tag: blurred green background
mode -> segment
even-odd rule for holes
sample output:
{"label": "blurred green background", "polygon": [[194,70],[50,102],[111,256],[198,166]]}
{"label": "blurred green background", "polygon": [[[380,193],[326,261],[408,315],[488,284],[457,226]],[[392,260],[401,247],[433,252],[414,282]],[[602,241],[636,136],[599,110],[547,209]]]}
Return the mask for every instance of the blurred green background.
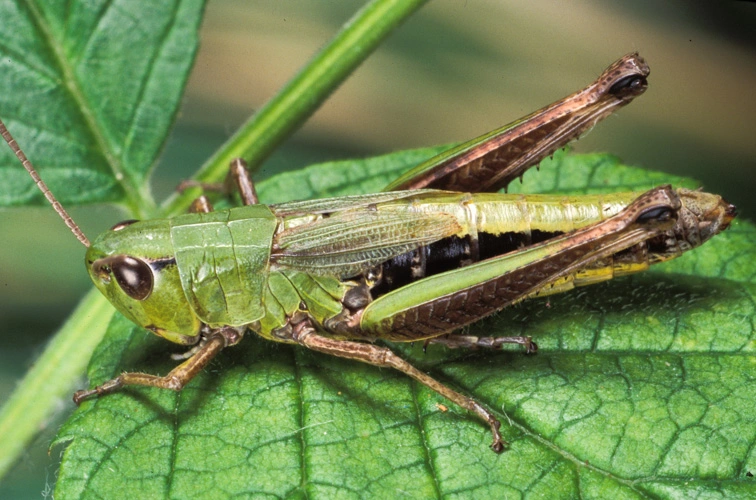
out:
{"label": "blurred green background", "polygon": [[[256,178],[330,159],[368,156],[398,150],[469,139],[522,116],[586,85],[614,60],[627,52],[639,51],[652,67],[649,92],[574,145],[577,151],[612,151],[630,164],[698,178],[708,190],[719,193],[740,207],[742,216],[753,219],[756,209],[754,162],[756,155],[756,46],[752,32],[756,21],[756,5],[749,2],[674,1],[519,1],[438,0],[427,5],[368,60],[326,104],[264,167]],[[180,180],[187,177],[253,112],[295,73],[359,6],[356,2],[214,0],[208,4],[200,49],[176,127],[155,174],[153,188],[158,200],[167,195]],[[89,285],[82,263],[83,250],[50,209],[6,210],[0,220],[0,259],[0,402],[4,400]],[[51,493],[61,449],[47,455],[47,446],[61,420],[72,410],[72,402],[60,401],[59,413],[0,485],[0,498],[38,498]],[[111,208],[85,207],[71,210],[90,238],[123,218]]]}

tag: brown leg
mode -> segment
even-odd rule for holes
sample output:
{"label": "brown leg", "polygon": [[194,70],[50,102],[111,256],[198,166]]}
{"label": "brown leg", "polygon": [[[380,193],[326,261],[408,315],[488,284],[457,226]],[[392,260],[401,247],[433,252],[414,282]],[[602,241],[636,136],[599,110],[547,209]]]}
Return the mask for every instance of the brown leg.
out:
{"label": "brown leg", "polygon": [[173,369],[169,374],[163,377],[134,372],[127,372],[91,390],[81,390],[74,393],[73,400],[78,406],[85,399],[115,392],[128,385],[134,385],[163,388],[179,391],[213,359],[223,348],[238,343],[242,337],[242,333],[230,327],[221,329],[211,332],[206,342],[193,356]]}
{"label": "brown leg", "polygon": [[419,370],[398,356],[388,349],[371,344],[333,339],[319,335],[314,330],[306,321],[294,326],[293,339],[302,345],[316,351],[339,357],[351,359],[380,367],[391,367],[404,373],[462,407],[473,412],[489,425],[494,438],[491,447],[497,453],[502,452],[507,443],[503,439],[499,431],[500,423],[491,412],[473,399],[451,389]]}
{"label": "brown leg", "polygon": [[238,190],[243,204],[248,205],[258,204],[259,202],[253,181],[247,169],[247,165],[242,158],[237,158],[230,163],[229,171],[224,182],[225,183],[205,183],[192,180],[186,180],[181,182],[177,188],[179,193],[193,187],[199,187],[206,191],[219,192],[229,195],[235,190]]}
{"label": "brown leg", "polygon": [[[253,205],[259,203],[253,180],[252,180],[246,165],[243,159],[237,158],[231,162],[226,182],[227,184],[231,183],[235,184],[239,192],[244,205]],[[229,186],[228,192],[232,191]]]}
{"label": "brown leg", "polygon": [[190,214],[191,213],[208,213],[213,211],[213,206],[205,195],[201,195],[193,201],[188,210]]}
{"label": "brown leg", "polygon": [[519,344],[524,346],[527,353],[533,353],[537,351],[537,344],[532,341],[531,337],[514,336],[512,337],[481,337],[449,334],[444,336],[436,337],[427,340],[425,344],[440,344],[452,349],[461,348],[478,348],[499,349],[504,344]]}

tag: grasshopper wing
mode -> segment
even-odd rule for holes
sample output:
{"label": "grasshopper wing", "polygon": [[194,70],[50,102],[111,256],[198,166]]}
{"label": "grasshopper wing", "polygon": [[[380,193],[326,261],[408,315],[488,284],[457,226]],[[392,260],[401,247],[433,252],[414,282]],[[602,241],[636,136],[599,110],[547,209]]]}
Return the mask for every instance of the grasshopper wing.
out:
{"label": "grasshopper wing", "polygon": [[271,261],[277,266],[318,275],[336,275],[343,279],[358,275],[387,260],[433,242],[460,232],[461,227],[455,217],[447,213],[431,211],[416,212],[398,207],[362,207],[352,210],[338,212],[327,217],[319,217],[309,222],[292,227],[281,232],[276,236]]}

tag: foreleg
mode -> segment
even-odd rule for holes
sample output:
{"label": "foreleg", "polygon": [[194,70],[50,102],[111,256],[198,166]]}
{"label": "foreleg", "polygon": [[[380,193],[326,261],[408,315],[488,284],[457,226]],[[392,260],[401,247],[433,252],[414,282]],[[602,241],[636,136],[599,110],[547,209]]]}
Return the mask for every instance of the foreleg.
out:
{"label": "foreleg", "polygon": [[81,390],[74,393],[73,400],[78,406],[83,400],[92,397],[96,397],[118,391],[125,386],[132,385],[155,387],[179,391],[203,369],[225,347],[238,343],[242,337],[242,333],[232,327],[228,327],[213,331],[209,335],[207,340],[197,352],[184,362],[179,365],[164,377],[135,372],[127,372],[90,390]]}

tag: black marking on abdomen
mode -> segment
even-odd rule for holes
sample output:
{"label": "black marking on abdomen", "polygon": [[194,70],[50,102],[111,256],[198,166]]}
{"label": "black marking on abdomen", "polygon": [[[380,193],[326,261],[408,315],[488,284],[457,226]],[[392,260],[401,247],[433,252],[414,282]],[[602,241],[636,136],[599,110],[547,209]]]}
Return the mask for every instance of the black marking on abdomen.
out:
{"label": "black marking on abdomen", "polygon": [[[510,232],[498,234],[478,232],[478,248],[479,260],[473,258],[469,236],[461,238],[454,236],[420,247],[414,251],[399,255],[381,264],[381,278],[371,291],[373,299],[424,277],[430,276],[466,266],[475,262],[502,255],[529,245],[547,240],[562,233],[534,230],[529,233]],[[424,259],[424,273],[417,264]]]}

